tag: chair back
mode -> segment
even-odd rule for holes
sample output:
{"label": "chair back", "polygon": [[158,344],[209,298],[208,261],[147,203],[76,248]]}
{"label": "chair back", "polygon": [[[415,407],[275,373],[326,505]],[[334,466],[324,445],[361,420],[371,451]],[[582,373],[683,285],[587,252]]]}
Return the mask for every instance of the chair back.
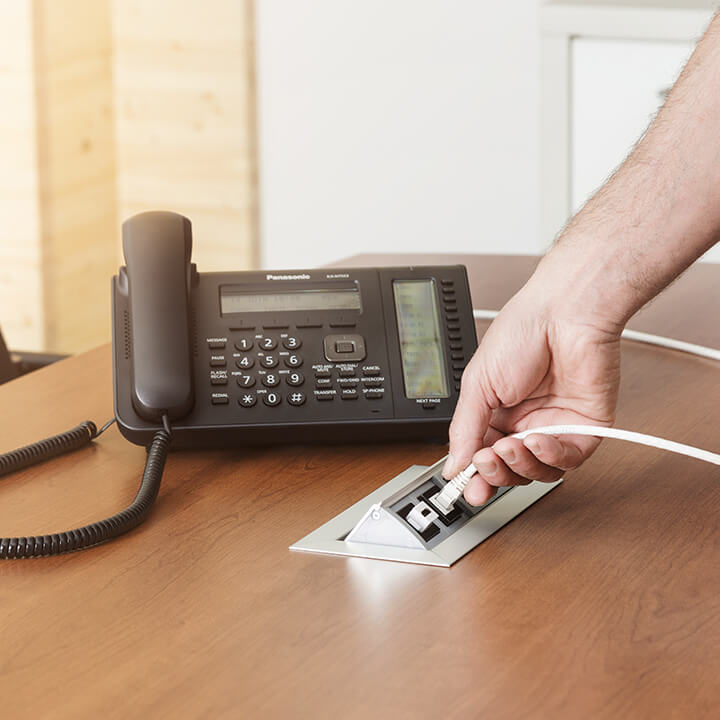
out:
{"label": "chair back", "polygon": [[17,370],[11,360],[9,352],[5,343],[1,330],[0,331],[0,384],[17,377]]}

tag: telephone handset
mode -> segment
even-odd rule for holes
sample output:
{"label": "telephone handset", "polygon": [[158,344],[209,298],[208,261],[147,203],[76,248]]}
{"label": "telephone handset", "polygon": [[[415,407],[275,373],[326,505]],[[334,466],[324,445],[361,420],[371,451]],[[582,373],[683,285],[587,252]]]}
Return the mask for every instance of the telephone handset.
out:
{"label": "telephone handset", "polygon": [[116,419],[120,430],[132,443],[149,443],[163,416],[172,422],[173,447],[291,442],[351,442],[396,439],[430,439],[443,441],[459,395],[461,372],[477,346],[467,274],[464,266],[442,266],[200,273],[191,262],[191,226],[188,219],[171,212],[149,212],[134,216],[123,224],[123,245],[126,263],[113,280],[113,341]]}
{"label": "telephone handset", "polygon": [[192,237],[190,220],[176,213],[155,211],[134,216],[123,223],[122,232],[123,249],[126,265],[118,274],[119,290],[128,297],[128,324],[132,334],[129,344],[131,377],[132,406],[139,416],[149,421],[159,422],[164,413],[170,421],[185,416],[193,407],[189,306]]}

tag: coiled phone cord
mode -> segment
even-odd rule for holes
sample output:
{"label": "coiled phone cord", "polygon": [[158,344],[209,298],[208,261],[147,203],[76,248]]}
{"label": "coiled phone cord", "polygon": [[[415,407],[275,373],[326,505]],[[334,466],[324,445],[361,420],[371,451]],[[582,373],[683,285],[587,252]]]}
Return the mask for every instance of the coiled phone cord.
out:
{"label": "coiled phone cord", "polygon": [[[0,538],[0,559],[7,559],[51,556],[85,549],[108,541],[136,527],[145,521],[157,497],[171,438],[171,430],[167,417],[163,415],[163,428],[156,432],[149,447],[144,471],[140,487],[132,503],[125,509],[110,517],[73,530],[45,535],[26,537]],[[94,422],[86,421],[71,430],[4,454],[0,454],[0,476],[7,474],[83,447],[99,436],[112,422],[107,423],[99,432]]]}

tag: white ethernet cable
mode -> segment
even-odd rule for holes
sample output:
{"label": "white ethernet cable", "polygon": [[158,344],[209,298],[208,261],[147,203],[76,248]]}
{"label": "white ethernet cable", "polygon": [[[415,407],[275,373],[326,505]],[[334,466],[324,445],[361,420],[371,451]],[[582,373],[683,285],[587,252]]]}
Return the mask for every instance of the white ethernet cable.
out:
{"label": "white ethernet cable", "polygon": [[[648,333],[632,330],[624,329],[621,336],[626,339],[676,350],[691,354],[716,360],[720,360],[720,350],[700,345]],[[473,315],[475,319],[488,320],[493,320],[499,313],[500,311],[480,309],[473,309]]]}
{"label": "white ethernet cable", "polygon": [[[523,439],[533,434],[552,435],[580,435],[616,439],[644,445],[691,457],[720,466],[720,454],[715,453],[684,444],[637,432],[602,426],[584,425],[552,425],[532,428],[509,436],[519,439]],[[431,502],[446,514],[452,511],[455,503],[462,494],[470,479],[478,470],[471,464],[449,481],[441,492],[431,498]]]}
{"label": "white ethernet cable", "polygon": [[[645,445],[695,458],[716,465],[720,465],[720,454],[672,441],[637,432],[601,426],[585,425],[556,425],[533,428],[511,435],[516,438],[523,439],[533,434],[556,435],[566,435],[571,434],[616,439]],[[625,329],[622,333],[623,338],[660,346],[720,361],[720,350],[650,334]],[[470,479],[478,470],[471,464],[451,479],[439,493],[431,498],[431,502],[445,514],[451,512],[455,503],[462,494]],[[474,319],[493,319],[500,313],[492,310],[473,310]]]}

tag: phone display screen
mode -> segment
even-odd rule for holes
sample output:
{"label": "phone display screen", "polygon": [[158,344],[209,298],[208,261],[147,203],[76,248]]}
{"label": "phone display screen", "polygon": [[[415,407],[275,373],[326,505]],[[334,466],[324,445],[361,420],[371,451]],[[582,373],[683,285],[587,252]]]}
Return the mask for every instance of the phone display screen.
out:
{"label": "phone display screen", "polygon": [[309,288],[305,290],[294,290],[257,293],[244,292],[230,288],[221,287],[220,299],[222,315],[237,313],[300,311],[304,312],[317,311],[341,311],[350,310],[359,311],[361,307],[360,293],[358,287],[337,289]]}
{"label": "phone display screen", "polygon": [[449,394],[446,366],[440,332],[440,322],[434,280],[393,280],[393,290],[399,337],[402,365],[406,394],[407,398],[448,398]]}

